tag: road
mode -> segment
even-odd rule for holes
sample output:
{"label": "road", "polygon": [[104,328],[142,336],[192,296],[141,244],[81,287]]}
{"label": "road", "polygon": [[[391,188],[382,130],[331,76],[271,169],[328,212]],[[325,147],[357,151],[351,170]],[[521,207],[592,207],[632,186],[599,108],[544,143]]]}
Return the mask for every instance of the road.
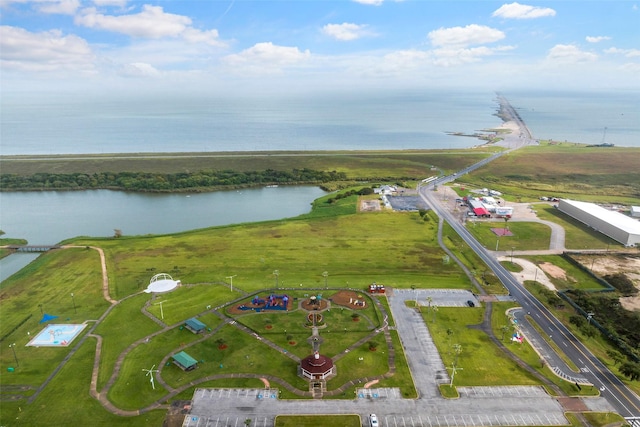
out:
{"label": "road", "polygon": [[[482,246],[464,226],[443,206],[433,190],[437,186],[453,181],[459,176],[479,168],[507,153],[523,146],[537,144],[524,124],[518,116],[517,121],[522,132],[507,136],[503,142],[509,149],[502,153],[495,154],[488,158],[451,175],[442,177],[424,186],[419,187],[419,194],[437,214],[445,219],[496,275],[510,293],[536,321],[542,329],[565,353],[581,369],[581,375],[600,389],[601,395],[624,417],[640,417],[640,399],[581,343],[549,310],[526,290],[499,262],[495,255]],[[501,108],[516,114],[511,107],[505,107],[506,99],[501,98]]]}

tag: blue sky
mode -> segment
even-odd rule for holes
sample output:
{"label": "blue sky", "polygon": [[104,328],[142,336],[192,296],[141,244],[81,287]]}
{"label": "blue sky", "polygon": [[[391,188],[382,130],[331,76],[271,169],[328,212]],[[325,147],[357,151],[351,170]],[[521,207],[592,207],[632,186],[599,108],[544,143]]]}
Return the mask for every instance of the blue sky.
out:
{"label": "blue sky", "polygon": [[110,0],[0,0],[1,25],[0,44],[2,90],[40,90],[44,88],[139,89],[227,90],[258,89],[296,90],[301,88],[354,87],[449,87],[494,89],[531,88],[573,89],[640,88],[640,1],[565,1],[529,2],[394,0],[317,1],[181,0],[148,1]]}

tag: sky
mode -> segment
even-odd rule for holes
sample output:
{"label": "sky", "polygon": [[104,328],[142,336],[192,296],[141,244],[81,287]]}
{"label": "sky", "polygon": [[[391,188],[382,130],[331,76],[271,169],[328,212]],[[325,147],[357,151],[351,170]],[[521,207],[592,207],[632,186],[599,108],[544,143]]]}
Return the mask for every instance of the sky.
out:
{"label": "sky", "polygon": [[118,90],[259,91],[327,90],[345,88],[444,87],[501,89],[640,89],[640,1],[589,1],[567,0],[542,2],[395,0],[160,0],[0,0],[0,81],[2,91],[82,90],[103,91]]}

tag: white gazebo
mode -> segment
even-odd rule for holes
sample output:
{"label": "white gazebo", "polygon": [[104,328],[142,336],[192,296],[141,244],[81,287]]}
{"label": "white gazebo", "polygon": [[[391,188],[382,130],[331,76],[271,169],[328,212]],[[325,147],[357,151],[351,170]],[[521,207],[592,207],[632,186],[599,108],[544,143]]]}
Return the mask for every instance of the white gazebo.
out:
{"label": "white gazebo", "polygon": [[169,274],[165,273],[159,273],[152,277],[148,286],[144,292],[147,293],[164,293],[169,292],[173,290],[182,283],[178,280],[174,280]]}

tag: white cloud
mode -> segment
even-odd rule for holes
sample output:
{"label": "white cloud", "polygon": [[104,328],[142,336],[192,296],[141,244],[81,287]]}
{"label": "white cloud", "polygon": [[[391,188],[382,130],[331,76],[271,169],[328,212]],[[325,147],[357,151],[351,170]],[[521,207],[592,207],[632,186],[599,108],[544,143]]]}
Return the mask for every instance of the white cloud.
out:
{"label": "white cloud", "polygon": [[311,54],[309,50],[301,51],[296,47],[290,47],[274,45],[272,42],[261,42],[239,53],[226,56],[224,59],[225,62],[232,65],[241,65],[245,64],[252,65],[260,65],[268,67],[275,67],[296,64],[309,58]]}
{"label": "white cloud", "polygon": [[190,43],[202,43],[207,44],[213,46],[226,46],[226,43],[222,42],[219,38],[218,31],[214,29],[206,31],[204,31],[192,28],[186,28],[182,34],[182,38],[186,41]]}
{"label": "white cloud", "polygon": [[585,39],[587,42],[592,43],[598,43],[602,41],[609,40],[612,38],[608,36],[586,36]]}
{"label": "white cloud", "polygon": [[547,57],[550,60],[563,62],[567,63],[588,62],[594,61],[598,58],[596,54],[580,50],[576,45],[570,45],[558,44],[549,50]]}
{"label": "white cloud", "polygon": [[80,6],[80,0],[57,0],[59,1],[54,1],[43,3],[38,9],[40,12],[48,14],[57,14],[72,15],[76,13]]}
{"label": "white cloud", "polygon": [[30,3],[37,12],[48,14],[55,14],[72,15],[76,13],[80,6],[80,0],[0,0],[0,7],[5,7],[13,3],[24,3],[22,4]]}
{"label": "white cloud", "polygon": [[86,27],[106,30],[124,34],[134,37],[149,38],[160,38],[170,36],[179,36],[191,23],[191,19],[185,16],[168,13],[165,13],[161,6],[144,5],[143,9],[140,13],[127,15],[105,15],[97,12],[96,8],[88,8],[75,18],[75,23]]}
{"label": "white cloud", "polygon": [[608,54],[615,54],[622,55],[629,58],[636,57],[640,57],[640,50],[636,49],[621,49],[613,47],[612,48],[606,49],[604,52]]}
{"label": "white cloud", "polygon": [[422,65],[429,59],[429,55],[427,52],[419,50],[402,50],[388,54],[383,57],[382,66],[385,71],[398,71],[411,69]]}
{"label": "white cloud", "polygon": [[323,33],[332,37],[338,40],[345,41],[355,40],[364,36],[369,35],[366,25],[360,25],[352,23],[344,23],[340,24],[329,24],[325,25],[322,29]]}
{"label": "white cloud", "polygon": [[510,4],[505,4],[493,12],[492,16],[513,19],[531,19],[552,16],[556,15],[555,9],[538,7],[527,5],[523,5],[515,2]]}
{"label": "white cloud", "polygon": [[454,48],[456,47],[436,49],[432,51],[434,57],[433,61],[435,65],[444,66],[451,66],[469,63],[479,62],[482,58],[495,55],[496,53],[513,49],[513,46],[504,46],[495,48],[491,48],[484,46],[469,48]]}
{"label": "white cloud", "polygon": [[506,36],[502,31],[485,26],[474,24],[463,27],[458,27],[442,28],[432,31],[428,34],[428,38],[434,46],[462,47],[472,45],[477,45],[499,41]]}
{"label": "white cloud", "polygon": [[160,72],[150,64],[138,62],[139,63],[130,63],[125,65],[122,70],[121,74],[128,77],[156,77],[160,76]]}
{"label": "white cloud", "polygon": [[54,30],[45,32],[33,33],[21,28],[6,26],[0,26],[0,61],[3,69],[9,69],[27,71],[50,71],[65,70],[88,71],[93,70],[94,56],[87,42],[83,39],[74,35],[65,36],[59,31]]}
{"label": "white cloud", "polygon": [[378,6],[382,4],[384,0],[353,0],[353,1],[361,4]]}
{"label": "white cloud", "polygon": [[97,6],[118,6],[122,7],[126,5],[128,0],[93,0],[93,3]]}

